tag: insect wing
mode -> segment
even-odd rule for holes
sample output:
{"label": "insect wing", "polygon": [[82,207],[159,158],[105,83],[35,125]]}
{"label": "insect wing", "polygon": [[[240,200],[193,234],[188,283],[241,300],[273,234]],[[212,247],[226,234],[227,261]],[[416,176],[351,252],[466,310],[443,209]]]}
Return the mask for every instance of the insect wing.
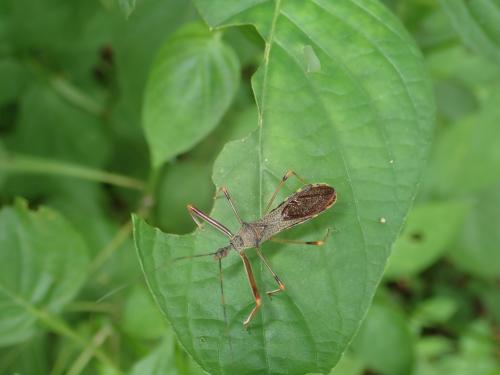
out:
{"label": "insect wing", "polygon": [[336,193],[335,189],[325,184],[315,184],[313,185],[308,185],[291,196],[286,200],[281,212],[282,219],[286,221],[291,220],[306,220],[316,216],[332,206],[336,200]]}

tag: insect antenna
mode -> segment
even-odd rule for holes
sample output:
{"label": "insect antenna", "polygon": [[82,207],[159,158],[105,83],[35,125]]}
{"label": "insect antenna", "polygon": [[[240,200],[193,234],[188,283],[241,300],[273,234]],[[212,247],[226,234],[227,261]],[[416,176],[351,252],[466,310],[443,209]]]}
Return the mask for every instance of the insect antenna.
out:
{"label": "insect antenna", "polygon": [[[97,298],[96,303],[99,303],[106,299],[123,290],[135,284],[139,281],[144,278],[144,276],[143,272],[140,272],[139,274],[134,277],[128,282],[119,286],[105,294],[98,299]],[[153,269],[153,273],[165,267],[170,264],[171,264],[171,261],[170,261],[162,263]]]}
{"label": "insect antenna", "polygon": [[223,277],[222,258],[218,258],[219,270],[220,287],[221,295],[221,302],[222,306],[223,314],[225,329],[225,336],[227,337],[229,345],[231,356],[232,358],[233,354],[232,343],[230,333],[229,324],[227,316],[227,313],[224,293],[223,282]]}
{"label": "insect antenna", "polygon": [[225,329],[225,336],[227,337],[230,349],[231,355],[233,355],[231,338],[229,334],[229,321],[228,321],[223,282],[223,275],[222,258],[226,256],[229,247],[225,247],[227,248],[222,248],[214,252],[193,255],[191,256],[185,256],[174,258],[174,261],[189,259],[207,256],[215,256],[218,261],[219,275],[219,281],[221,297],[221,303],[223,312],[223,316]]}
{"label": "insect antenna", "polygon": [[172,260],[175,261],[186,259],[198,258],[199,257],[210,256],[210,255],[214,256],[218,253],[216,252],[211,252],[209,253],[199,254],[188,256],[177,257]]}
{"label": "insect antenna", "polygon": [[[113,289],[96,300],[95,303],[99,303],[103,301],[125,289],[133,285],[143,278],[144,274],[142,272],[139,274],[130,281]],[[200,254],[189,256],[178,257],[173,259],[173,262],[180,260],[208,256],[212,255],[213,256],[217,254],[217,252],[212,252],[210,253]],[[172,261],[167,261],[154,268],[153,273],[159,270],[172,263]]]}

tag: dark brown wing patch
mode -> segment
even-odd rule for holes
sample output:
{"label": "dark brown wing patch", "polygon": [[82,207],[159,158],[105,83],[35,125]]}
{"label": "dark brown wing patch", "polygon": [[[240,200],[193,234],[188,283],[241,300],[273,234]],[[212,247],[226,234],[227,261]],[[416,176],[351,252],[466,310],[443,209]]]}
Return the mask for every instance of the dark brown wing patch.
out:
{"label": "dark brown wing patch", "polygon": [[315,184],[313,185],[307,185],[286,200],[282,212],[282,216],[284,220],[307,219],[315,216],[329,208],[336,202],[336,194],[335,189],[325,184]]}

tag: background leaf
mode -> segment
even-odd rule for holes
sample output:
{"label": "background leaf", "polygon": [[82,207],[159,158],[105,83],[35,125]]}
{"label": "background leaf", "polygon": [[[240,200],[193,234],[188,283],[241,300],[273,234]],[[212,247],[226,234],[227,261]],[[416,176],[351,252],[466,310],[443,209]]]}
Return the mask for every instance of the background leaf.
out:
{"label": "background leaf", "polygon": [[164,333],[164,321],[161,316],[157,307],[144,287],[135,287],[128,296],[124,309],[121,326],[125,333],[133,337],[148,339],[153,339],[161,337]]}
{"label": "background leaf", "polygon": [[[134,218],[135,241],[149,285],[158,303],[171,322],[184,347],[204,369],[212,373],[301,373],[328,370],[336,363],[364,317],[382,273],[389,251],[413,198],[432,132],[433,101],[420,55],[395,18],[377,3],[365,1],[337,1],[237,2],[222,7],[220,2],[196,1],[198,8],[211,26],[227,23],[253,23],[266,42],[264,62],[252,81],[259,108],[259,129],[248,138],[227,144],[215,164],[213,177],[216,187],[227,185],[243,218],[248,221],[259,217],[267,200],[286,170],[291,168],[311,182],[327,182],[338,190],[339,200],[334,208],[312,222],[293,231],[292,238],[308,240],[321,238],[330,226],[336,231],[322,249],[264,245],[264,249],[288,290],[271,301],[266,299],[248,334],[240,325],[254,304],[238,259],[233,254],[225,261],[224,275],[229,328],[224,327],[216,262],[210,259],[177,262],[166,272],[153,272],[154,268],[170,262],[174,257],[211,252],[228,242],[210,228],[182,237],[163,234],[138,218]],[[236,232],[236,222],[226,202],[219,198],[211,214]],[[260,290],[273,288],[273,279],[261,265],[253,262]],[[280,200],[299,186],[293,179],[280,195]],[[319,63],[312,72],[307,65],[313,51]]]}
{"label": "background leaf", "polygon": [[[404,315],[396,309],[385,304],[374,303],[370,309],[368,314],[355,339],[352,347],[354,351],[362,360],[368,369],[387,375],[408,374],[412,372],[414,361],[413,344],[414,346],[413,338]],[[397,357],[391,354],[397,352]]]}
{"label": "background leaf", "polygon": [[0,225],[3,229],[0,238],[0,302],[2,306],[0,325],[0,345],[8,345],[26,340],[36,333],[38,316],[37,311],[47,311],[53,313],[60,313],[63,307],[73,299],[85,280],[88,261],[87,249],[82,239],[66,221],[52,210],[42,208],[35,212],[30,212],[23,201],[18,201],[13,208],[4,208],[0,213]]}
{"label": "background leaf", "polygon": [[461,227],[465,216],[468,212],[469,204],[457,201],[459,202],[440,202],[414,206],[410,212],[404,229],[394,244],[393,249],[385,275],[387,278],[408,277],[421,271],[435,262],[453,241]]}
{"label": "background leaf", "polygon": [[448,16],[455,30],[462,39],[465,45],[481,55],[499,63],[500,61],[500,2],[497,0],[486,1],[476,0],[469,1],[459,0],[440,0],[440,3]]}
{"label": "background leaf", "polygon": [[128,18],[133,11],[136,5],[136,0],[118,0],[118,4],[121,10],[125,15]]}
{"label": "background leaf", "polygon": [[144,128],[151,152],[154,166],[158,166],[178,154],[189,149],[216,126],[229,106],[237,90],[239,79],[239,63],[233,50],[222,42],[220,33],[210,33],[205,26],[195,24],[186,26],[171,37],[162,48],[153,65],[146,90],[144,102]]}
{"label": "background leaf", "polygon": [[437,141],[431,168],[429,168],[426,188],[443,197],[456,196],[467,196],[471,193],[477,193],[500,182],[500,149],[497,142],[500,136],[500,128],[496,125],[500,119],[500,111],[497,104],[500,99],[500,93],[498,89],[485,96],[478,111],[462,119],[457,123],[443,131]]}
{"label": "background leaf", "polygon": [[167,0],[159,2],[155,0],[141,0],[128,20],[123,20],[116,28],[113,37],[113,55],[116,62],[116,80],[119,87],[119,97],[116,104],[112,108],[112,124],[114,129],[120,136],[130,140],[130,143],[136,146],[138,139],[143,140],[141,121],[142,116],[143,98],[147,79],[156,54],[167,38],[183,24],[195,18],[195,11],[190,2],[183,0]]}
{"label": "background leaf", "polygon": [[491,259],[495,259],[499,253],[499,248],[500,234],[497,229],[500,218],[500,186],[496,185],[489,189],[477,199],[473,207],[467,215],[465,221],[463,228],[452,251],[448,252],[451,259],[461,268],[475,275],[491,278],[500,276],[500,266],[499,262],[492,262]]}

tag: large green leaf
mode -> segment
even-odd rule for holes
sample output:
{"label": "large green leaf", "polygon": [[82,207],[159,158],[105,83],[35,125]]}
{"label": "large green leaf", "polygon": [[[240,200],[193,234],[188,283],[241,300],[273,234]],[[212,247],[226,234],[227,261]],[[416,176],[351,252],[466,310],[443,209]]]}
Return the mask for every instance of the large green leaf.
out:
{"label": "large green leaf", "polygon": [[199,24],[189,24],[173,35],[165,44],[157,57],[152,69],[146,89],[144,107],[144,128],[151,151],[153,164],[158,166],[180,153],[189,149],[216,126],[229,106],[237,90],[239,79],[239,63],[233,50],[222,42],[220,32],[212,33],[205,27]]}
{"label": "large green leaf", "polygon": [[462,0],[440,0],[441,5],[448,16],[455,30],[462,39],[465,45],[480,54],[496,62],[500,62],[500,0],[491,0],[487,1],[481,0],[472,0],[468,1]]}
{"label": "large green leaf", "polygon": [[[228,143],[215,163],[213,177],[216,186],[227,185],[243,218],[248,221],[261,217],[267,201],[286,170],[293,169],[309,181],[329,183],[338,190],[338,203],[330,211],[289,233],[294,238],[308,240],[321,238],[329,227],[335,232],[322,248],[264,244],[264,250],[288,289],[270,301],[264,298],[262,308],[246,333],[241,324],[254,305],[238,256],[231,254],[224,262],[225,305],[228,317],[228,328],[223,320],[217,263],[209,258],[179,261],[163,271],[154,272],[155,268],[171,261],[176,257],[209,252],[227,243],[227,239],[208,227],[186,236],[169,235],[151,227],[142,220],[134,217],[135,242],[150,289],[186,349],[203,368],[212,373],[288,373],[325,372],[335,365],[355,333],[369,306],[394,240],[414,197],[432,134],[433,98],[419,52],[393,15],[375,1],[325,0],[298,1],[196,1],[200,11],[212,27],[229,23],[253,23],[266,42],[264,62],[252,81],[259,108],[259,128],[246,139]],[[276,287],[273,278],[257,260],[253,251],[248,251],[261,292]],[[227,203],[219,198],[211,214],[236,232],[237,223]],[[292,178],[278,199],[297,189],[298,184]]]}
{"label": "large green leaf", "polygon": [[0,236],[0,303],[2,307],[0,315],[0,345],[7,345],[20,342],[29,338],[36,332],[38,318],[47,312],[58,313],[75,296],[85,280],[88,261],[87,249],[81,237],[62,217],[50,209],[42,208],[35,212],[30,212],[23,201],[19,201],[12,207],[4,208],[0,213],[0,226],[2,230]]}

